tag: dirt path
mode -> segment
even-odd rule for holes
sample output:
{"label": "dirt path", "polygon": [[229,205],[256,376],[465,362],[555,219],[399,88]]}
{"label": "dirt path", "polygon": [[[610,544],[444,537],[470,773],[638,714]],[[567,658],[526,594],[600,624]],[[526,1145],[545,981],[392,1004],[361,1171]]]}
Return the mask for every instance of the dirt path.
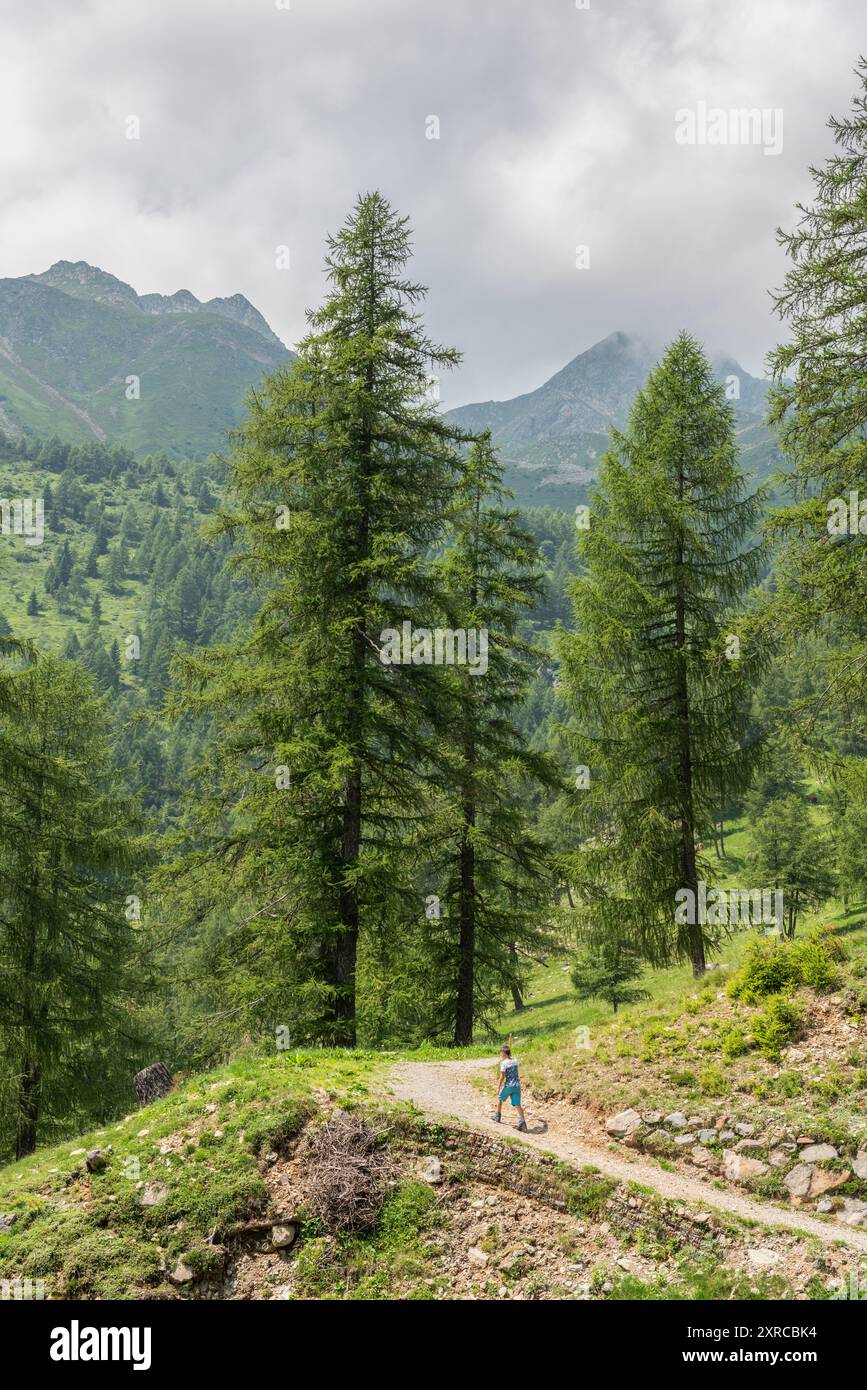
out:
{"label": "dirt path", "polygon": [[591,1124],[581,1111],[567,1104],[534,1103],[530,1094],[525,1101],[530,1132],[518,1135],[505,1113],[501,1126],[491,1121],[493,1086],[488,1095],[479,1091],[468,1078],[475,1072],[487,1070],[492,1078],[497,1059],[401,1064],[388,1075],[389,1092],[397,1099],[412,1102],[428,1116],[453,1118],[498,1138],[507,1136],[578,1165],[593,1165],[608,1176],[645,1185],[669,1200],[692,1202],[768,1226],[781,1227],[808,1234],[829,1245],[838,1242],[867,1253],[867,1231],[827,1223],[805,1213],[789,1210],[716,1188],[678,1172],[667,1171],[639,1155],[627,1157],[611,1153],[604,1143],[591,1138]]}

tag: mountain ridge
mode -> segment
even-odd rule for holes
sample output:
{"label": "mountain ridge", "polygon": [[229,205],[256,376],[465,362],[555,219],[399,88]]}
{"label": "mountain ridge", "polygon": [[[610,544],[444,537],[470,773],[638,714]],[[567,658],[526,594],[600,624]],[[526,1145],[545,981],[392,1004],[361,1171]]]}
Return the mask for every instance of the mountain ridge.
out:
{"label": "mountain ridge", "polygon": [[246,397],[262,376],[291,360],[292,355],[243,294],[201,302],[188,291],[140,296],[124,282],[87,262],[59,262],[37,275],[0,279],[0,431],[46,438],[54,434],[70,443],[109,439],[145,453],[163,450],[175,457],[204,457],[224,444],[227,432],[242,422]]}
{"label": "mountain ridge", "polygon": [[[578,354],[537,388],[505,400],[468,403],[447,413],[451,421],[473,432],[488,428],[505,464],[505,479],[519,503],[570,507],[585,499],[587,487],[596,479],[599,459],[608,444],[610,428],[624,426],[633,400],[661,355],[638,334],[616,330]],[[763,481],[776,459],[775,441],[765,425],[768,382],[752,376],[729,354],[718,354],[711,360],[716,376],[738,394],[732,401],[744,470]]]}

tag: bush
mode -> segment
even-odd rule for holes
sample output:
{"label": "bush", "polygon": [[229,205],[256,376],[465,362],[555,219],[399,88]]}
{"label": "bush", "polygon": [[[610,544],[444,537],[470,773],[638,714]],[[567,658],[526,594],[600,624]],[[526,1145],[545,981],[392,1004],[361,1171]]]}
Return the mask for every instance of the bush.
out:
{"label": "bush", "polygon": [[752,1028],[755,1043],[763,1054],[773,1061],[779,1059],[782,1048],[797,1037],[802,1027],[802,1019],[799,1009],[784,995],[780,994],[770,997],[764,1008],[753,1021]]}
{"label": "bush", "polygon": [[741,966],[728,984],[730,996],[748,1003],[758,1003],[761,999],[786,992],[803,985],[819,990],[831,990],[838,982],[836,963],[846,957],[843,948],[830,928],[822,928],[799,940],[766,939],[753,941]]}

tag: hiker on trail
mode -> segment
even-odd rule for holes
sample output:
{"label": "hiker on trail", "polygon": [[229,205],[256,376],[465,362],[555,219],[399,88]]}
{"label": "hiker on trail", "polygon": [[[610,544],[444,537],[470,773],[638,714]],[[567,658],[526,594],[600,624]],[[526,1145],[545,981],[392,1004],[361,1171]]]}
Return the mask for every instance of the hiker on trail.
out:
{"label": "hiker on trail", "polygon": [[520,1118],[517,1128],[520,1132],[527,1132],[526,1118],[521,1103],[521,1092],[518,1063],[512,1056],[510,1047],[504,1045],[500,1050],[500,1058],[497,1070],[497,1109],[492,1118],[496,1122],[501,1122],[502,1104],[509,1099],[513,1107],[517,1109]]}

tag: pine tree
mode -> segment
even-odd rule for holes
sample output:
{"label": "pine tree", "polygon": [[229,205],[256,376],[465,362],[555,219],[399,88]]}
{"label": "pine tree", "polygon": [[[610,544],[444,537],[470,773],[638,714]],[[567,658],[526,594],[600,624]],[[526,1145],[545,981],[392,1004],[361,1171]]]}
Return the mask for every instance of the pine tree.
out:
{"label": "pine tree", "polygon": [[519,523],[518,514],[503,505],[502,471],[488,432],[471,446],[450,513],[452,544],[439,567],[447,606],[448,631],[463,632],[472,661],[442,668],[445,697],[451,707],[443,740],[447,760],[442,789],[446,804],[436,820],[431,869],[441,885],[445,918],[429,923],[436,952],[431,976],[451,1015],[455,1045],[470,1045],[477,1016],[489,1016],[504,992],[520,985],[517,945],[530,949],[544,938],[545,903],[550,902],[553,885],[542,842],[531,829],[520,791],[528,785],[552,786],[558,781],[554,768],[543,756],[531,752],[516,725],[517,712],[526,693],[535,651],[521,636],[519,624],[542,594],[543,580],[535,539]]}
{"label": "pine tree", "polygon": [[38,616],[41,610],[36,592],[32,590],[27,603],[26,611],[28,616]]}
{"label": "pine tree", "polygon": [[0,837],[0,981],[0,1046],[6,1074],[15,1079],[11,1094],[4,1088],[2,1114],[7,1139],[10,1125],[17,1158],[33,1151],[41,1122],[81,1105],[86,1113],[99,1113],[109,1099],[108,1077],[114,1075],[111,1057],[124,1016],[120,996],[124,963],[132,947],[130,929],[125,917],[123,876],[136,862],[125,827],[130,817],[113,792],[102,711],[80,667],[45,657],[4,683],[16,698],[12,717],[0,743],[2,830]]}
{"label": "pine tree", "polygon": [[575,956],[569,975],[579,1000],[584,1001],[600,998],[609,1003],[615,1013],[621,1005],[636,1002],[649,997],[649,992],[635,983],[641,976],[644,966],[639,950],[631,943],[618,936],[611,936],[596,945],[585,945]]}
{"label": "pine tree", "polygon": [[696,893],[699,874],[707,871],[697,856],[696,841],[706,835],[717,812],[719,789],[745,786],[752,756],[740,741],[749,674],[758,656],[728,643],[735,606],[757,572],[761,551],[746,544],[758,516],[759,498],[747,496],[738,468],[732,413],[697,343],[684,333],[670,347],[634,403],[625,433],[615,432],[592,500],[590,527],[579,534],[586,571],[573,584],[575,632],[561,641],[565,696],[574,713],[577,817],[584,843],[567,865],[595,939],[620,938],[637,943],[653,963],[686,956],[697,975],[705,968],[706,927],[697,921],[675,929],[675,892],[682,887]]}
{"label": "pine tree", "polygon": [[789,330],[789,340],[770,355],[775,381],[770,419],[778,427],[781,446],[793,464],[790,479],[798,499],[780,514],[775,524],[787,541],[779,573],[779,599],[768,609],[768,621],[797,645],[810,630],[828,630],[833,638],[825,675],[809,705],[802,737],[811,742],[814,720],[830,707],[843,712],[854,734],[864,735],[867,688],[867,638],[863,618],[867,605],[867,276],[867,59],[860,59],[857,70],[860,86],[848,117],[828,121],[838,149],[823,167],[810,169],[816,189],[810,206],[798,205],[800,220],[794,232],[778,231],[778,239],[792,261],[782,289],[775,297],[775,308]]}
{"label": "pine tree", "polygon": [[[425,290],[405,274],[411,246],[408,227],[378,192],[361,197],[337,236],[329,239],[329,292],[288,370],[274,374],[254,396],[233,462],[229,488],[235,510],[214,527],[238,537],[241,568],[269,590],[252,636],[228,651],[218,649],[183,663],[189,693],[181,708],[214,712],[222,733],[211,778],[225,798],[227,784],[235,787],[236,809],[247,829],[232,828],[232,891],[270,902],[266,958],[278,959],[282,979],[269,981],[308,1034],[351,1045],[356,1036],[356,970],[360,932],[379,930],[405,892],[406,873],[396,861],[412,818],[419,815],[420,778],[437,725],[436,672],[423,666],[388,666],[380,660],[381,633],[434,612],[435,597],[423,560],[440,535],[456,472],[458,432],[447,424],[431,400],[430,373],[454,365],[458,354],[427,339],[417,309]],[[225,865],[218,838],[208,859],[212,885],[214,859]],[[263,931],[262,915],[254,912],[249,930]]]}

